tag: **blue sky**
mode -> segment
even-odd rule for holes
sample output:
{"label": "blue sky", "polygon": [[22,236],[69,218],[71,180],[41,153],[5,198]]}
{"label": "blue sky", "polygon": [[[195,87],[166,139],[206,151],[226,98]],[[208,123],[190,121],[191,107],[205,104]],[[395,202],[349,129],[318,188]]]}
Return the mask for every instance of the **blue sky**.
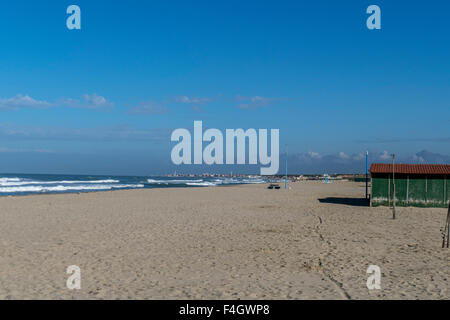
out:
{"label": "blue sky", "polygon": [[[281,153],[287,144],[295,171],[362,171],[361,153],[369,149],[372,161],[387,161],[386,154],[395,153],[405,161],[447,161],[450,154],[450,3],[446,1],[209,1],[17,1],[0,6],[0,172],[116,174],[163,174],[175,170],[170,163],[170,132],[176,128],[192,129],[194,120],[202,120],[204,126],[218,128],[280,128]],[[367,30],[365,9],[372,4],[381,6],[382,30]],[[82,30],[68,30],[66,8],[72,4],[81,6]],[[178,168],[186,171],[206,168]],[[253,169],[241,167],[242,172]]]}

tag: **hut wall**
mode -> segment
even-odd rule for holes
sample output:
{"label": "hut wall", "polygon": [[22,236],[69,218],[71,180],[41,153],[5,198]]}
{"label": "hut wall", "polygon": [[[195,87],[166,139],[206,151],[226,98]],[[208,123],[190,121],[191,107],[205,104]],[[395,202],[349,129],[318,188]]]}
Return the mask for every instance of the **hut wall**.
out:
{"label": "hut wall", "polygon": [[[443,207],[448,207],[450,196],[450,176],[439,176],[433,175],[429,176],[421,175],[400,175],[395,175],[396,195],[396,205],[401,206],[420,206]],[[392,205],[393,195],[394,190],[393,183],[392,174],[372,174],[372,205]]]}

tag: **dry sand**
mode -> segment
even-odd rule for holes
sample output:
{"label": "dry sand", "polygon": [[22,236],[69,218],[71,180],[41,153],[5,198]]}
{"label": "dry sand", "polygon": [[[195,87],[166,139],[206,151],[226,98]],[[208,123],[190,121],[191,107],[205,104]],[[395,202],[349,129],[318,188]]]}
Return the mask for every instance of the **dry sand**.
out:
{"label": "dry sand", "polygon": [[[279,299],[449,299],[449,249],[440,249],[441,239],[439,228],[443,226],[446,209],[397,208],[397,220],[393,221],[391,211],[386,207],[368,208],[358,199],[364,194],[364,185],[344,181],[326,185],[316,182],[290,183],[291,190],[267,190],[265,185],[249,185],[228,187],[136,190],[80,194],[50,195],[0,198],[0,298],[6,299]],[[381,290],[368,291],[366,269],[370,264],[378,265],[382,271]],[[81,267],[81,290],[66,289],[66,269],[70,264]]]}

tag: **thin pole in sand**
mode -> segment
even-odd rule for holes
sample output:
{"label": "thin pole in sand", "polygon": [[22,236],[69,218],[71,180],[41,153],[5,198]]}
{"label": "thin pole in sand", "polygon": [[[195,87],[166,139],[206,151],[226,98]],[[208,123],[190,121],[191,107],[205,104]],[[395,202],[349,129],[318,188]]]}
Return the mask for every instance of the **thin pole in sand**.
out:
{"label": "thin pole in sand", "polygon": [[368,199],[368,151],[366,151],[366,171],[365,175],[366,183],[366,199]]}
{"label": "thin pole in sand", "polygon": [[288,165],[288,148],[286,144],[286,158],[285,173],[285,189],[287,189],[287,181]]}
{"label": "thin pole in sand", "polygon": [[450,204],[449,202],[448,215],[447,213],[446,223],[444,228],[442,231],[443,240],[442,244],[442,248],[446,248],[445,247],[449,248],[450,234]]}
{"label": "thin pole in sand", "polygon": [[395,154],[392,154],[392,163],[393,181],[393,218],[395,221],[396,217],[396,196],[395,179]]}
{"label": "thin pole in sand", "polygon": [[450,203],[449,206],[447,221],[447,248],[449,248],[450,234]]}

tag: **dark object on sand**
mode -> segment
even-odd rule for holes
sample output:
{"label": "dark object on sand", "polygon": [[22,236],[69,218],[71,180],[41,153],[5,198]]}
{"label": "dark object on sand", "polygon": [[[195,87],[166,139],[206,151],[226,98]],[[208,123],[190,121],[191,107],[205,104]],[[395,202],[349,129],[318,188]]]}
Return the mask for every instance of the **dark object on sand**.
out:
{"label": "dark object on sand", "polygon": [[271,184],[266,188],[271,189],[280,189],[280,186],[277,184]]}
{"label": "dark object on sand", "polygon": [[442,248],[449,248],[450,234],[450,204],[449,202],[448,215],[447,213],[446,223],[444,228],[442,231],[443,240],[442,244]]}

